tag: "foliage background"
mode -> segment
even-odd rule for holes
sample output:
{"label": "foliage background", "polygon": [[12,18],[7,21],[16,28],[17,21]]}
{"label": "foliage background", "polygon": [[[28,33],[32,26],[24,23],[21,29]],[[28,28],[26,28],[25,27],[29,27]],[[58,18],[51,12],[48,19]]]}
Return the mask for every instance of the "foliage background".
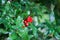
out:
{"label": "foliage background", "polygon": [[[58,14],[57,10],[59,10],[57,3],[60,3],[60,1],[58,0],[59,1],[51,0],[0,0],[0,40],[60,40],[60,24],[59,26],[60,22],[59,20],[60,18],[59,19],[60,15],[58,17],[57,13]],[[23,28],[24,25],[23,20],[27,18],[28,16],[32,16],[33,20],[33,23],[29,23],[31,24],[27,27]],[[57,5],[57,8],[54,6]]]}

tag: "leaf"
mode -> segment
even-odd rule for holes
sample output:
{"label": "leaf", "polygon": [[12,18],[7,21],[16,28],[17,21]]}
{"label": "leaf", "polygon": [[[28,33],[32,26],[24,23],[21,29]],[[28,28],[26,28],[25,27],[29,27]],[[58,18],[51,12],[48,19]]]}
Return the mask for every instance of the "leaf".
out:
{"label": "leaf", "polygon": [[12,32],[9,36],[10,39],[13,40],[17,40],[18,37],[16,33],[14,32]]}
{"label": "leaf", "polygon": [[33,35],[37,38],[38,37],[37,30],[36,26],[33,26],[30,22],[30,26],[29,26],[32,30],[33,31]]}

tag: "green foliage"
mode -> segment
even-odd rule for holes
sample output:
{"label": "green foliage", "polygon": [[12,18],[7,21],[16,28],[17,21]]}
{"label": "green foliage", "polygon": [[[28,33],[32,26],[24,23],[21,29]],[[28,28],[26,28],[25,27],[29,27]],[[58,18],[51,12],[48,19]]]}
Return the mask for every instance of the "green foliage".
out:
{"label": "green foliage", "polygon": [[[9,37],[8,35],[7,40],[50,40],[46,37],[57,38],[55,39],[60,40],[60,26],[57,26],[55,20],[52,22],[50,20],[50,14],[52,13],[53,16],[54,11],[51,11],[51,9],[49,9],[44,5],[42,5],[43,3],[38,2],[40,3],[35,3],[35,1],[33,1],[29,0],[31,1],[27,0],[23,1],[25,0],[15,0],[11,1],[13,0],[9,1],[6,1],[4,0],[5,3],[2,2],[2,0],[0,0],[0,34],[3,33],[4,34],[9,33]],[[28,27],[24,27],[23,29],[24,23],[23,24],[24,19],[26,19],[28,16],[32,16],[33,20],[33,22],[28,24],[30,25]],[[36,19],[34,19],[34,17],[37,17],[37,21],[36,23]],[[38,25],[34,24],[37,23],[38,23]],[[3,39],[1,38],[0,38],[1,40]],[[55,16],[54,15],[54,17],[55,17]],[[3,25],[4,25],[4,26],[3,27]]]}

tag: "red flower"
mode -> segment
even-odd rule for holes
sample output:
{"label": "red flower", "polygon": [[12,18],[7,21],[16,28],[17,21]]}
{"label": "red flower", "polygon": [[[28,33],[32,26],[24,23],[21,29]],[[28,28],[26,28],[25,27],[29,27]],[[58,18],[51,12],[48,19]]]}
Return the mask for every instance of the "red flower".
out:
{"label": "red flower", "polygon": [[24,25],[27,26],[29,25],[27,21],[25,19],[24,21]]}
{"label": "red flower", "polygon": [[31,16],[28,16],[28,18],[24,20],[24,25],[27,26],[28,26],[30,21],[30,24],[33,20]]}
{"label": "red flower", "polygon": [[27,21],[28,22],[32,22],[33,20],[31,16],[28,16]]}

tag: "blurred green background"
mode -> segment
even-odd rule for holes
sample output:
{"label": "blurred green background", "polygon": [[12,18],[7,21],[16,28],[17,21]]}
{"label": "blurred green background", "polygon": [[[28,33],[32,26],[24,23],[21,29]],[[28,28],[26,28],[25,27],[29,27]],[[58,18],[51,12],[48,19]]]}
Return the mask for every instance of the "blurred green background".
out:
{"label": "blurred green background", "polygon": [[[60,0],[0,0],[0,40],[60,40]],[[29,26],[23,28],[24,24],[23,21],[29,16],[31,16],[33,18],[33,22],[29,24]]]}

